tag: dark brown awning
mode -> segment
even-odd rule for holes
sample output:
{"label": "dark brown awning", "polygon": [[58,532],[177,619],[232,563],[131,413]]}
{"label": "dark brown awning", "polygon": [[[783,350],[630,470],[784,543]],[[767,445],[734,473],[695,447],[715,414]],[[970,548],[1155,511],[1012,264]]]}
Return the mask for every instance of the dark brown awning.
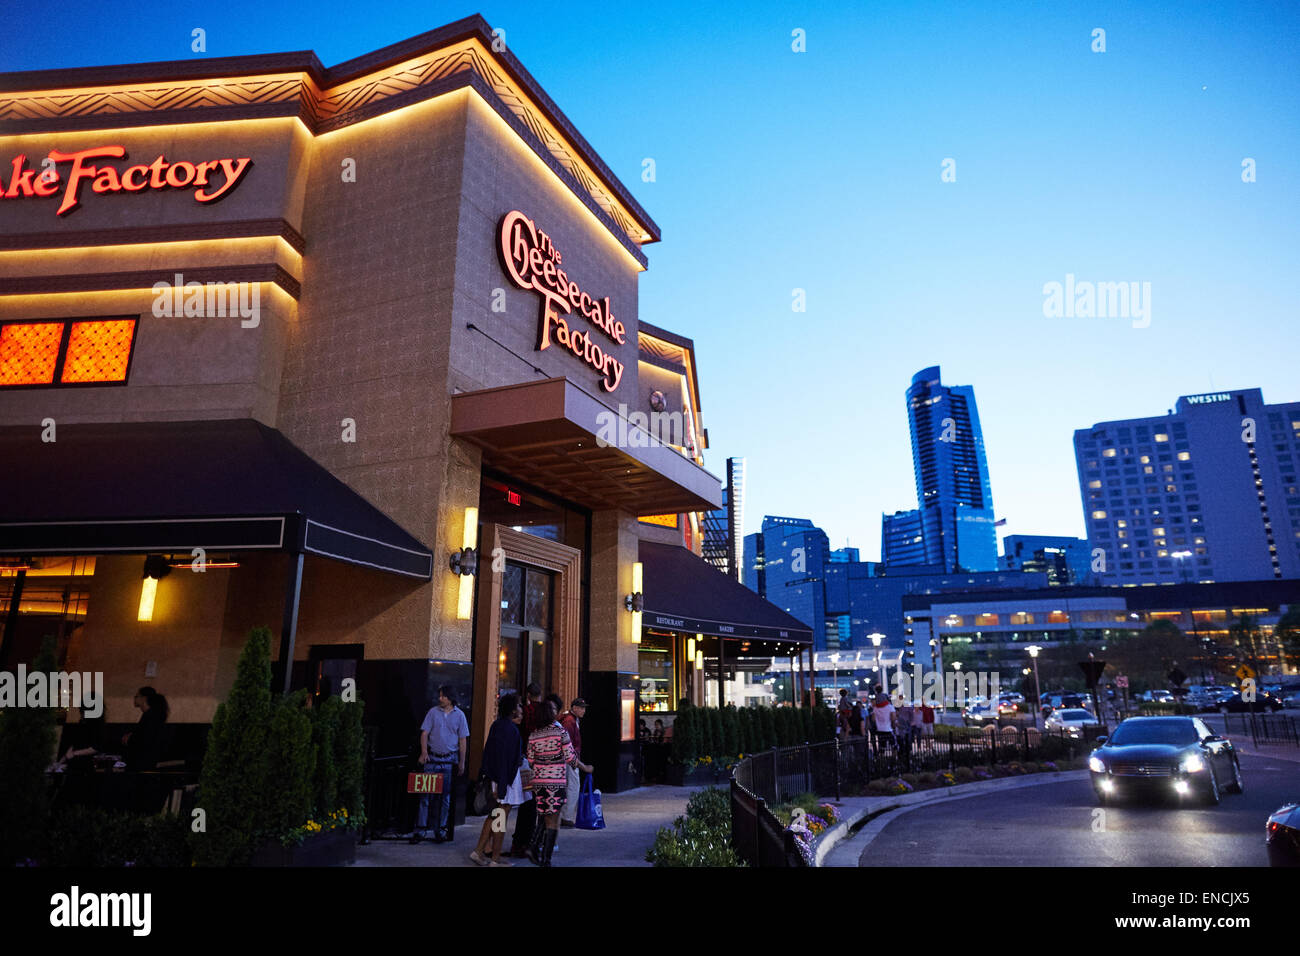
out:
{"label": "dark brown awning", "polygon": [[620,509],[639,516],[721,508],[721,485],[719,479],[624,419],[618,432],[630,438],[620,447],[597,440],[606,435],[615,412],[562,377],[453,395],[451,434],[483,448],[483,462],[544,490],[594,510]]}

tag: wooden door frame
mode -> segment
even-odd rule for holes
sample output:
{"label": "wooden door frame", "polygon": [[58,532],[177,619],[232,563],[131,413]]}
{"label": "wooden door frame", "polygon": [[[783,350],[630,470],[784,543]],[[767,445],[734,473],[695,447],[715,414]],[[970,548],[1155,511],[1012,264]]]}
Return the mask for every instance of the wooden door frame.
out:
{"label": "wooden door frame", "polygon": [[[471,773],[476,774],[489,728],[496,715],[495,710],[499,687],[497,660],[500,652],[501,598],[504,560],[552,571],[555,575],[553,618],[551,631],[552,651],[552,670],[549,688],[543,688],[544,693],[553,690],[566,704],[577,695],[582,613],[582,552],[558,542],[517,531],[506,525],[488,523],[481,530],[474,658],[476,662],[469,762]],[[503,570],[493,571],[494,563]],[[526,737],[528,728],[520,728]]]}

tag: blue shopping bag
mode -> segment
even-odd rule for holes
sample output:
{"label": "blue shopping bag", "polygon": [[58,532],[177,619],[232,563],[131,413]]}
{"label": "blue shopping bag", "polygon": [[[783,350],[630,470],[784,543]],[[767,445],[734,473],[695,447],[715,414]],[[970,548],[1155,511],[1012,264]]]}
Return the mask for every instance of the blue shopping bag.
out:
{"label": "blue shopping bag", "polygon": [[578,802],[575,825],[577,829],[592,830],[598,830],[606,828],[602,808],[600,790],[593,791],[591,778],[589,776],[583,783]]}

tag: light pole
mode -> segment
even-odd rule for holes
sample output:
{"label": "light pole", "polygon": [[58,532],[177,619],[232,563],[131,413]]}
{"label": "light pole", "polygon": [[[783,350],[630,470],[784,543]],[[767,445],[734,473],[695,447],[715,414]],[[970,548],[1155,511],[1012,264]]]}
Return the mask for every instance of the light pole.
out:
{"label": "light pole", "polygon": [[883,691],[883,680],[880,675],[881,661],[880,647],[885,635],[879,632],[872,632],[869,636],[875,650],[875,665],[874,669]]}
{"label": "light pole", "polygon": [[1035,729],[1039,730],[1039,721],[1041,713],[1039,683],[1037,663],[1037,658],[1041,648],[1036,645],[1031,645],[1026,648],[1031,657],[1035,691],[1034,724]]}
{"label": "light pole", "polygon": [[833,666],[833,681],[832,700],[834,701],[838,694],[838,662],[840,658],[839,652],[835,652],[830,655]]}
{"label": "light pole", "polygon": [[[958,678],[957,683],[958,688],[961,688],[960,679],[960,673],[962,666],[962,661],[954,661],[953,666]],[[953,702],[956,708],[958,698],[954,697]],[[964,698],[964,691],[962,691],[963,696]]]}

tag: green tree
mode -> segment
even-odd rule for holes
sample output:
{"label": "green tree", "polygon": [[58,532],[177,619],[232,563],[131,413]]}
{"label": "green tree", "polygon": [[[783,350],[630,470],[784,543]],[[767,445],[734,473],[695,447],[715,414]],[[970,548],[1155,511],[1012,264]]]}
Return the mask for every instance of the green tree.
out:
{"label": "green tree", "polygon": [[337,774],[337,796],[339,805],[348,811],[350,824],[358,828],[365,819],[364,786],[365,749],[365,733],[363,725],[363,703],[359,701],[345,703],[331,697],[326,706],[336,705],[339,713],[334,743],[335,747],[334,761]]}
{"label": "green tree", "polygon": [[313,799],[316,820],[339,809],[336,740],[339,730],[341,704],[338,698],[330,696],[320,706],[308,711],[312,727],[312,746],[316,754],[316,760],[313,784]]}
{"label": "green tree", "polygon": [[278,836],[305,824],[312,817],[316,758],[316,751],[312,744],[313,731],[312,722],[305,709],[306,690],[299,690],[278,700],[274,707],[267,736],[267,769],[262,831],[269,836]]}
{"label": "green tree", "polygon": [[1238,660],[1244,660],[1257,674],[1262,674],[1264,669],[1261,663],[1260,656],[1263,638],[1257,619],[1248,615],[1241,615],[1229,629],[1229,637],[1235,649]]}
{"label": "green tree", "polygon": [[729,704],[722,710],[723,736],[724,743],[723,748],[724,753],[730,760],[740,753],[740,742],[739,719],[736,706]]}
{"label": "green tree", "polygon": [[775,714],[779,708],[768,706],[761,706],[757,709],[759,733],[759,738],[756,749],[766,750],[776,746],[777,742]]}
{"label": "green tree", "polygon": [[[49,783],[45,771],[55,756],[56,742],[55,707],[14,706],[0,712],[0,865],[9,865],[41,854],[50,820]],[[45,637],[31,670],[48,675],[57,669],[54,638]],[[16,692],[25,695],[27,688],[18,687]],[[58,705],[58,700],[46,702]]]}
{"label": "green tree", "polygon": [[208,739],[208,744],[200,776],[198,806],[205,814],[205,830],[195,835],[195,861],[202,866],[245,865],[265,835],[265,793],[268,730],[272,713],[270,655],[271,632],[265,628],[253,629],[240,657],[229,697],[217,707]]}

